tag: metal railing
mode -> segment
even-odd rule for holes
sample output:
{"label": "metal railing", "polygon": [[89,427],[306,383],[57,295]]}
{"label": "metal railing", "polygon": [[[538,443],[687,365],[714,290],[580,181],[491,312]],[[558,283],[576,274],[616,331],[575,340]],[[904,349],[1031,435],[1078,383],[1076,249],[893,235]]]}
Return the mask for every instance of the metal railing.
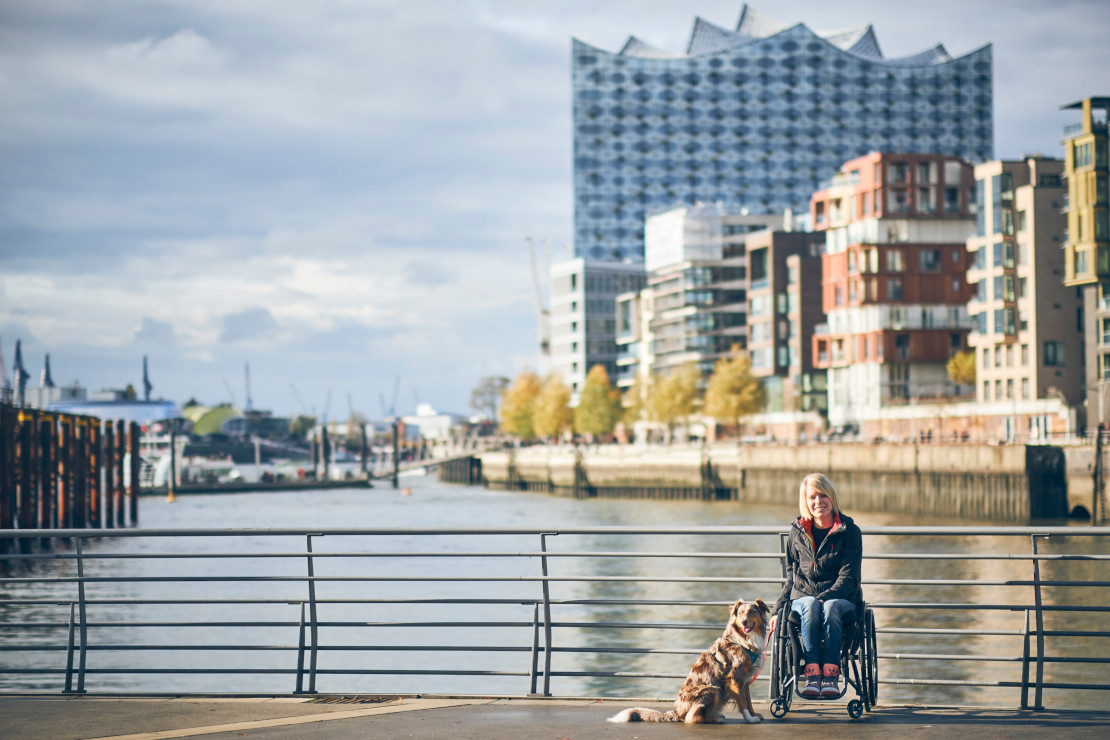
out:
{"label": "metal railing", "polygon": [[[350,692],[427,693],[582,695],[671,694],[695,656],[722,630],[725,609],[736,597],[774,599],[780,589],[784,528],[752,527],[412,528],[297,530],[32,530],[0,532],[0,691],[126,692],[133,693],[284,693]],[[864,530],[864,590],[878,624],[880,700],[1042,707],[1048,691],[1064,706],[1101,705],[1110,655],[1109,527],[872,527]]]}

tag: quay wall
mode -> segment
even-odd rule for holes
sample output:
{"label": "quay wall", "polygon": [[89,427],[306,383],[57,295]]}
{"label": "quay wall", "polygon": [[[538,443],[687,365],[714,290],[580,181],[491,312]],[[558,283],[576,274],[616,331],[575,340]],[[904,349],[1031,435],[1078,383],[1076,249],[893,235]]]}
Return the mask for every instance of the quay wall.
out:
{"label": "quay wall", "polygon": [[1064,450],[1053,446],[991,445],[836,444],[796,446],[746,446],[738,448],[683,449],[623,447],[580,448],[558,447],[531,447],[479,454],[481,482],[489,488],[543,492],[578,498],[650,498],[745,501],[767,503],[794,503],[799,480],[808,472],[826,472],[837,486],[843,507],[850,510],[883,511],[995,521],[1016,521],[1067,516],[1073,507],[1068,496],[1068,473],[1079,474],[1074,464],[1069,467]]}

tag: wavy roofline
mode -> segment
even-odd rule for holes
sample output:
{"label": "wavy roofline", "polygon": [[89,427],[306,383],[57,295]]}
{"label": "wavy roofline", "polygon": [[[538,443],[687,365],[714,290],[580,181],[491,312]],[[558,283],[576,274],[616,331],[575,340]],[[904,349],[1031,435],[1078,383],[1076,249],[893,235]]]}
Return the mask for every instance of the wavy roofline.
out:
{"label": "wavy roofline", "polygon": [[[862,55],[839,47],[816,34],[805,23],[799,23],[776,34],[717,51],[694,55],[689,55],[674,53],[667,56],[643,56],[623,55],[619,52],[612,52],[575,37],[571,37],[573,51],[576,45],[609,57],[625,59],[638,59],[647,61],[664,62],[705,58],[727,53],[740,49],[746,49],[776,38],[780,35],[800,26],[804,28],[815,38],[821,41],[840,53],[860,59],[880,66],[932,68],[954,63],[963,60],[987,50],[992,50],[993,42],[988,42],[965,53],[954,57],[941,42],[917,53],[895,58],[878,58]],[[907,60],[926,55],[940,47],[950,57],[946,60],[923,64],[915,64]],[[633,36],[628,41],[634,40],[661,52],[665,51],[652,46]]]}

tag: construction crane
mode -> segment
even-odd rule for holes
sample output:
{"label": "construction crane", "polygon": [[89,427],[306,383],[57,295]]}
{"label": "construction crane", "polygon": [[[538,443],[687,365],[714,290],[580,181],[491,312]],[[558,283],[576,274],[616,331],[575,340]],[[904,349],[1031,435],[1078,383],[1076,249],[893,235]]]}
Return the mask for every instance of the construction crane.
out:
{"label": "construction crane", "polygon": [[[527,245],[532,275],[537,314],[537,339],[542,358],[550,355],[550,345],[549,310],[544,307],[543,297],[537,263],[531,237],[526,237],[525,240]],[[549,259],[549,241],[544,239],[544,247]]]}
{"label": "construction crane", "polygon": [[253,409],[253,404],[251,395],[250,372],[249,363],[245,363],[245,384],[246,400],[245,411],[250,413]]}
{"label": "construction crane", "polygon": [[235,404],[235,400],[233,392],[231,387],[229,383],[225,377],[223,383],[229,395],[230,403],[233,407]]}
{"label": "construction crane", "polygon": [[309,411],[301,396],[295,386],[291,382],[290,387],[304,414],[308,415]]}

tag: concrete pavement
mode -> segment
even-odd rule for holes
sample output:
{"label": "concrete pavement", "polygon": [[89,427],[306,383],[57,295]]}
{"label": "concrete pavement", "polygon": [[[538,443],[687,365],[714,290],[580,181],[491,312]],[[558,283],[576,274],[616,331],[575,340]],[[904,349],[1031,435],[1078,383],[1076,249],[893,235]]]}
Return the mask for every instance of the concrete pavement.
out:
{"label": "concrete pavement", "polygon": [[629,706],[668,707],[664,703],[621,700],[421,697],[278,697],[274,698],[184,697],[141,698],[0,695],[0,737],[24,740],[73,740],[95,738],[118,740],[158,740],[181,737],[296,739],[400,738],[509,739],[527,738],[628,740],[735,737],[738,732],[758,734],[762,738],[792,738],[820,731],[822,739],[911,737],[965,740],[971,735],[980,738],[1107,737],[1110,732],[1110,712],[1031,711],[973,708],[881,707],[853,722],[841,704],[796,705],[781,721],[771,718],[765,704],[755,706],[767,718],[758,725],[744,725],[732,710],[725,725],[699,726],[606,723],[606,718]]}

